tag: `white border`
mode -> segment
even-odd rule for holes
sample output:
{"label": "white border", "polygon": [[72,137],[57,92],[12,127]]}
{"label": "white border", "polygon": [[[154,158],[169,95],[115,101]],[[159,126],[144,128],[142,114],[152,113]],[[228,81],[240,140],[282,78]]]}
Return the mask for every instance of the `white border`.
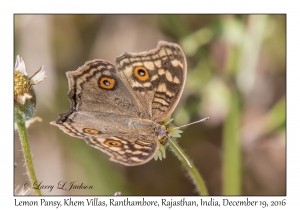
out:
{"label": "white border", "polygon": [[[264,1],[260,0],[244,1],[219,1],[213,0],[207,1],[170,1],[154,0],[142,2],[140,1],[90,1],[86,0],[81,2],[75,1],[35,1],[31,0],[23,1],[16,0],[11,2],[6,1],[1,3],[1,16],[0,20],[1,30],[0,49],[1,71],[2,73],[0,87],[2,99],[1,102],[1,144],[0,148],[1,172],[1,207],[14,207],[14,199],[23,200],[22,197],[13,197],[13,140],[12,135],[13,117],[13,87],[12,89],[14,59],[13,56],[13,13],[20,13],[115,13],[207,13],[287,13],[287,117],[287,155],[288,161],[287,184],[287,207],[298,207],[299,177],[299,132],[298,134],[299,126],[296,122],[299,117],[299,111],[300,81],[299,74],[300,70],[299,35],[299,7],[296,1]],[[286,197],[249,197],[254,200],[280,200]],[[45,197],[49,200],[62,200],[68,197]],[[26,200],[35,200],[41,198],[33,197],[26,197]],[[75,200],[82,200],[86,197],[71,197]],[[201,199],[197,197],[188,197],[191,199]],[[149,197],[155,199],[161,199],[161,197]],[[230,198],[241,199],[238,197],[228,197]],[[216,199],[223,199],[223,197],[216,197]],[[142,197],[129,197],[133,199]],[[104,199],[109,199],[109,197],[104,197]],[[127,206],[123,209],[129,209]]]}

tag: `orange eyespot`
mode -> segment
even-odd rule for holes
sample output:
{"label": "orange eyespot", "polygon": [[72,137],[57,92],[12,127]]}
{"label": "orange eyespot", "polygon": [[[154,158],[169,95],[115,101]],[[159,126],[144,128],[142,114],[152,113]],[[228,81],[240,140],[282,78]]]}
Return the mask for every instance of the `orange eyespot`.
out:
{"label": "orange eyespot", "polygon": [[109,139],[104,142],[107,146],[109,146],[120,147],[122,144],[120,141],[111,139]]}
{"label": "orange eyespot", "polygon": [[141,66],[138,66],[134,68],[134,75],[138,80],[143,81],[147,81],[145,80],[149,79],[149,75],[147,69],[145,67]]}
{"label": "orange eyespot", "polygon": [[89,128],[84,128],[83,131],[85,133],[92,134],[96,135],[94,134],[98,134],[101,133],[97,130]]}
{"label": "orange eyespot", "polygon": [[99,86],[104,89],[109,89],[109,90],[114,88],[115,87],[115,83],[116,83],[115,79],[103,76],[103,77],[100,78],[99,82]]}

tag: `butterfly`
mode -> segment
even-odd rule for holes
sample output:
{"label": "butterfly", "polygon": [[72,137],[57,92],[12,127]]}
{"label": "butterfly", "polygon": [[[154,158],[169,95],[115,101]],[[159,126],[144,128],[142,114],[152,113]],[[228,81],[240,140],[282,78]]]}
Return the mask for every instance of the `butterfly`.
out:
{"label": "butterfly", "polygon": [[186,79],[187,65],[185,54],[179,45],[164,41],[159,41],[156,48],[148,51],[136,53],[124,53],[116,58],[116,66],[107,61],[99,59],[88,61],[85,64],[74,71],[70,71],[66,73],[69,84],[69,91],[67,95],[71,105],[70,109],[66,113],[60,114],[58,119],[50,124],[57,126],[71,136],[84,139],[91,146],[108,154],[111,160],[129,166],[134,166],[143,164],[151,160],[159,148],[160,144],[170,137],[170,132],[167,125],[161,122],[170,117],[179,101],[183,91]]}

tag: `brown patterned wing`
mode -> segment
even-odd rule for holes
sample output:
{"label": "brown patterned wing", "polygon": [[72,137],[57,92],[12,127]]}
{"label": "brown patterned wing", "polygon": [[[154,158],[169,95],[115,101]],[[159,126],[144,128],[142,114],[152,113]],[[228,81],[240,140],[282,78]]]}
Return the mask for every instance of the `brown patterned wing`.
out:
{"label": "brown patterned wing", "polygon": [[143,113],[147,113],[145,118],[158,122],[162,121],[169,117],[174,110],[181,96],[185,84],[187,67],[186,58],[181,48],[176,44],[163,41],[159,41],[157,47],[152,50],[140,53],[125,53],[118,57],[116,60],[118,74],[128,89],[136,99],[137,103],[142,105]]}
{"label": "brown patterned wing", "polygon": [[141,105],[137,104],[134,98],[117,74],[114,66],[110,63],[103,60],[97,59],[86,62],[83,66],[74,71],[67,72],[69,87],[68,97],[71,104],[70,110],[60,115],[56,121],[50,124],[57,126],[66,133],[72,136],[84,139],[90,145],[110,155],[112,160],[130,166],[143,164],[152,159],[158,148],[158,142],[153,129],[153,121],[140,119],[143,114],[140,110]]}
{"label": "brown patterned wing", "polygon": [[79,112],[70,110],[70,111],[61,115],[55,122],[51,122],[51,124],[56,126],[71,136],[84,139],[86,143],[93,147],[106,153],[110,156],[110,160],[129,166],[134,166],[144,164],[152,159],[158,149],[158,143],[157,138],[151,128],[153,126],[151,122],[138,119],[133,119],[115,115],[110,113],[97,113]]}
{"label": "brown patterned wing", "polygon": [[[144,164],[151,160],[154,156],[158,148],[158,141],[154,141],[150,136],[143,136],[143,140],[130,136],[124,134],[124,135],[101,137],[103,136],[93,136],[85,138],[86,142],[93,147],[101,150],[106,153],[110,156],[110,160],[116,162],[129,166],[135,166]],[[130,138],[130,141],[127,140]]]}
{"label": "brown patterned wing", "polygon": [[138,117],[141,115],[138,104],[135,103],[135,100],[122,81],[118,76],[114,65],[107,61],[98,59],[96,59],[87,62],[76,70],[67,72],[67,76],[69,84],[68,98],[71,104],[71,110],[91,112],[95,112],[110,113],[134,117]]}

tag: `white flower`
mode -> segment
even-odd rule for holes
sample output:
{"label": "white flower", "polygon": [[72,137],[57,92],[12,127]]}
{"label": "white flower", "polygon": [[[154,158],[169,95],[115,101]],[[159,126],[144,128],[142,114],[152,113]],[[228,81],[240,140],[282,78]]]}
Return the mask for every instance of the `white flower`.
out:
{"label": "white flower", "polygon": [[19,103],[24,104],[25,104],[25,103],[27,99],[31,99],[32,97],[33,96],[28,93],[24,93],[23,95],[19,95],[17,99]]}
{"label": "white flower", "polygon": [[36,85],[38,84],[46,77],[45,75],[44,66],[43,66],[30,78],[30,82],[32,85]]}
{"label": "white flower", "polygon": [[26,100],[32,98],[32,86],[40,83],[46,76],[45,77],[45,72],[43,68],[45,66],[43,66],[35,73],[29,79],[28,76],[28,72],[27,74],[25,63],[22,58],[18,55],[17,54],[16,60],[14,76],[14,100],[19,103],[21,104],[25,104]]}
{"label": "white flower", "polygon": [[15,71],[19,71],[21,73],[26,76],[28,76],[28,74],[26,70],[25,64],[22,58],[23,57],[21,57],[18,55],[17,54],[15,66]]}

